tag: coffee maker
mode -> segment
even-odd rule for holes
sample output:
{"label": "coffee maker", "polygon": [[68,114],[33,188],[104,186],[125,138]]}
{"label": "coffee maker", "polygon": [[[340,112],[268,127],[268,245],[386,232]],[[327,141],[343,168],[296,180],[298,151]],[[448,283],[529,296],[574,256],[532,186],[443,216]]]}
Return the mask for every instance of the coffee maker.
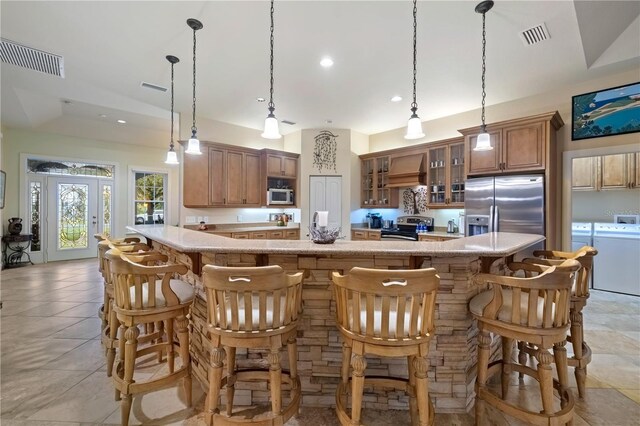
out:
{"label": "coffee maker", "polygon": [[380,213],[370,213],[367,215],[369,223],[369,227],[372,229],[381,229],[382,227],[382,217]]}

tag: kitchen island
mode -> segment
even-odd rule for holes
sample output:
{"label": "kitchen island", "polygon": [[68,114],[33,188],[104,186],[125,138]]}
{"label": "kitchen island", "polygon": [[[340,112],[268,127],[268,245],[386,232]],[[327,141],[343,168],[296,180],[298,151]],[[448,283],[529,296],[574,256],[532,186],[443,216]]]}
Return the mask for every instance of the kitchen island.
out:
{"label": "kitchen island", "polygon": [[[500,274],[509,257],[543,240],[544,236],[512,233],[493,233],[439,242],[389,241],[337,241],[333,244],[320,245],[307,241],[279,240],[237,240],[166,225],[139,225],[128,228],[145,237],[154,248],[168,255],[170,262],[185,264],[190,269],[184,279],[196,287],[198,295],[192,308],[191,349],[194,374],[206,390],[209,346],[206,337],[206,303],[200,279],[202,265],[245,266],[279,265],[290,272],[303,270],[305,277],[303,288],[304,312],[298,328],[298,369],[302,386],[302,405],[334,407],[336,386],[339,382],[342,346],[334,319],[335,312],[330,275],[332,271],[347,272],[354,266],[388,269],[436,268],[441,280],[437,298],[436,331],[429,351],[429,391],[437,412],[463,413],[473,406],[476,359],[476,342],[477,328],[468,309],[468,301],[481,290],[473,281],[473,276],[482,270]],[[379,409],[407,409],[409,399],[401,392],[368,389],[363,399],[366,406]],[[407,376],[406,359],[368,359],[367,375]],[[237,404],[261,403],[270,400],[266,383],[239,384],[235,394]],[[239,367],[263,363],[261,351],[239,352]]]}

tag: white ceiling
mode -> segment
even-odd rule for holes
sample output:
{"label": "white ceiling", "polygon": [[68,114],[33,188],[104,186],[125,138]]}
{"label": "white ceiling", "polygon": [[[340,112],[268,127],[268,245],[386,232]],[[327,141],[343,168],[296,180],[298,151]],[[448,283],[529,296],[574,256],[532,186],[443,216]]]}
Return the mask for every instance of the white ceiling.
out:
{"label": "white ceiling", "polygon": [[[257,129],[262,127],[267,104],[255,102],[258,96],[268,98],[269,1],[102,1],[1,1],[1,37],[64,57],[66,78],[62,79],[2,63],[2,125],[25,127],[81,136],[163,145],[167,143],[170,94],[139,87],[142,81],[169,87],[170,67],[164,56],[172,53],[182,60],[176,67],[176,111],[191,115],[192,33],[184,21],[191,16],[202,21],[205,28],[198,32],[198,116]],[[328,118],[336,128],[350,128],[366,135],[404,126],[410,114],[412,65],[412,2],[394,1],[275,1],[275,93],[276,117],[297,122],[293,127],[281,123],[281,132],[325,126]],[[487,105],[498,104],[608,74],[640,67],[640,1],[498,1],[487,15]],[[475,1],[418,1],[418,113],[424,121],[480,107],[481,16],[474,12]],[[518,32],[545,22],[552,38],[536,45],[524,46]],[[331,69],[320,68],[319,61],[326,54],[336,61]],[[389,102],[394,94],[405,98],[400,103]],[[114,123],[119,117],[128,121],[125,126]]]}

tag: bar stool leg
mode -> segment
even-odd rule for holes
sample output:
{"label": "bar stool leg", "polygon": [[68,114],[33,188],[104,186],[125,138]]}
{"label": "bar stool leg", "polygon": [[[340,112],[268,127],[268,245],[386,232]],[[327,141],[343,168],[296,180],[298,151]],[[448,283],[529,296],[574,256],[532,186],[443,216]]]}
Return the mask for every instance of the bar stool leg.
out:
{"label": "bar stool leg", "polygon": [[412,424],[417,424],[419,420],[418,415],[418,408],[416,398],[416,384],[415,369],[413,363],[415,356],[412,355],[407,357],[408,371],[410,388],[411,390],[409,394],[409,402],[411,421]]}
{"label": "bar stool leg", "polygon": [[133,378],[138,341],[138,337],[140,332],[136,326],[130,326],[123,335],[126,340],[124,351],[124,374],[123,381],[126,387],[123,396],[121,404],[121,424],[124,426],[128,426],[129,419],[132,401],[132,396],[128,388],[133,382]]}
{"label": "bar stool leg", "polygon": [[[566,341],[562,341],[554,344],[553,350],[556,367],[558,376],[558,380],[563,390],[568,389],[569,385],[568,375],[567,352],[565,345],[566,345]],[[561,403],[561,407],[564,407],[567,402],[565,397],[564,399],[564,392],[560,392],[562,398]]]}
{"label": "bar stool leg", "polygon": [[413,366],[415,371],[416,387],[416,394],[418,406],[419,426],[427,426],[429,422],[429,401],[427,377],[428,363],[426,359],[422,356],[418,356],[413,358]]}
{"label": "bar stool leg", "polygon": [[349,373],[351,362],[352,350],[351,346],[346,343],[343,343],[342,352],[341,376],[342,386],[342,391],[339,396],[341,402],[343,407],[347,407],[347,388],[349,380]]}
{"label": "bar stool leg", "polygon": [[[158,333],[158,337],[155,341],[155,344],[159,345],[163,343],[164,337],[164,323],[163,321],[159,321],[154,324]],[[163,359],[163,350],[162,350],[158,352],[157,359],[158,363],[161,363]]]}
{"label": "bar stool leg", "polygon": [[502,394],[502,398],[506,400],[508,392],[510,375],[511,372],[512,354],[514,339],[505,337],[502,337],[502,376],[501,380]]}
{"label": "bar stool leg", "polygon": [[206,402],[205,413],[205,421],[210,426],[213,424],[213,415],[219,412],[218,406],[220,393],[223,363],[225,356],[225,349],[218,347],[211,350],[210,361],[211,365],[209,369],[209,390]]}
{"label": "bar stool leg", "polygon": [[295,389],[297,386],[297,374],[298,376],[297,367],[297,343],[295,337],[290,337],[287,342],[290,375],[292,386]]}
{"label": "bar stool leg", "polygon": [[227,370],[226,401],[226,408],[227,416],[232,416],[234,396],[235,392],[235,386],[236,378],[235,371],[236,347],[226,347],[227,355]]}
{"label": "bar stool leg", "polygon": [[[518,347],[518,363],[522,365],[526,365],[527,361],[527,354],[525,351],[525,347],[526,343],[522,341],[518,341],[517,345]],[[520,372],[519,375],[519,379],[523,380],[524,378],[524,373]]]}
{"label": "bar stool leg", "polygon": [[[183,383],[187,407],[192,407],[192,385],[190,357],[189,350],[188,319],[182,315],[176,319],[177,328],[177,332],[180,348],[180,355],[182,366],[186,366],[188,373],[184,378],[184,382]],[[157,327],[160,331],[161,326]]]}
{"label": "bar stool leg", "polygon": [[167,361],[170,374],[174,373],[175,364],[175,360],[174,345],[173,346],[174,338],[174,330],[173,319],[169,319],[165,321],[165,326],[167,334]]}
{"label": "bar stool leg", "polygon": [[582,312],[571,312],[571,324],[570,328],[572,348],[573,348],[574,357],[578,362],[574,372],[576,379],[579,396],[580,398],[584,398],[585,394],[585,385],[587,373],[586,372],[586,365],[584,368],[581,364],[583,356],[583,344],[584,340],[583,323],[583,316]]}
{"label": "bar stool leg", "polygon": [[553,400],[553,383],[551,363],[553,361],[553,357],[546,348],[540,347],[536,354],[536,359],[538,360],[538,364],[537,368],[539,380],[541,399],[542,397],[543,410],[545,414],[551,415],[554,413]]}
{"label": "bar stool leg", "polygon": [[281,356],[278,347],[272,347],[270,352],[268,355],[268,360],[270,364],[270,377],[271,395],[272,411],[274,415],[280,414],[282,405],[281,396],[281,366],[280,362]]}
{"label": "bar stool leg", "polygon": [[361,354],[357,354],[351,359],[351,364],[353,369],[352,388],[352,424],[359,425],[360,421],[364,383],[365,376],[364,375],[367,365],[366,359]]}
{"label": "bar stool leg", "polygon": [[484,420],[485,408],[484,400],[480,398],[479,394],[486,386],[491,341],[491,337],[489,333],[484,331],[481,328],[478,338],[478,361],[477,368],[478,370],[476,382],[477,383],[476,396],[475,413],[476,417],[475,422],[476,425],[483,425],[485,424]]}
{"label": "bar stool leg", "polygon": [[[119,358],[117,369],[123,368],[125,359],[125,334],[127,329],[124,324],[120,324],[119,329],[119,334],[120,338],[118,341],[119,348],[118,352]],[[116,388],[115,395],[115,401],[121,401],[121,392]]]}
{"label": "bar stool leg", "polygon": [[[112,376],[113,367],[115,359],[116,350],[114,346],[117,339],[118,326],[118,322],[116,313],[112,306],[108,309],[109,313],[108,321],[109,327],[109,346],[107,349],[107,361],[106,365],[107,371],[107,376],[110,377]],[[105,307],[105,312],[107,309]],[[123,333],[120,335],[123,336]]]}

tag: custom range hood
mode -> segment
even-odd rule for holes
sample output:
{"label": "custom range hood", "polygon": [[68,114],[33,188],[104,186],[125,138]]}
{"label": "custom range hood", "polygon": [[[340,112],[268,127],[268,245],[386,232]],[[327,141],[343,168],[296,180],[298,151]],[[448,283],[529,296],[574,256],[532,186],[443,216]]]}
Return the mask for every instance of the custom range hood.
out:
{"label": "custom range hood", "polygon": [[386,187],[407,187],[426,184],[425,179],[425,173],[423,167],[423,155],[408,155],[406,156],[396,157],[391,159],[390,167],[388,175],[388,182]]}

